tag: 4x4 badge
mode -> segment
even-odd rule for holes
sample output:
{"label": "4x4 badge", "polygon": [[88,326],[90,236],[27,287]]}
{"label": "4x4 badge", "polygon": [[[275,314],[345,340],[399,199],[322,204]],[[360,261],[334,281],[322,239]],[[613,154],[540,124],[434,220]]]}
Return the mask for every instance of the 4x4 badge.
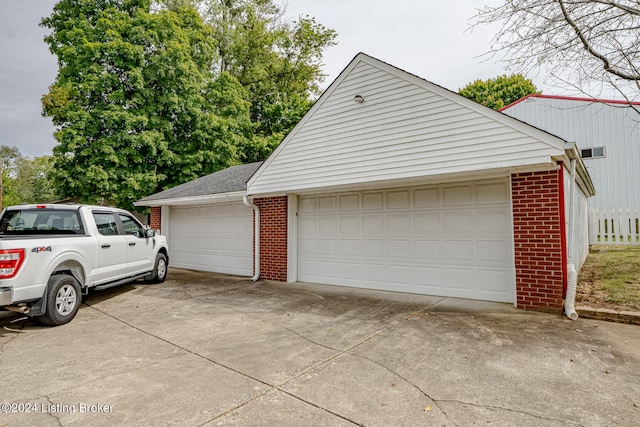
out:
{"label": "4x4 badge", "polygon": [[31,252],[37,253],[47,251],[52,251],[51,245],[46,247],[37,247],[32,249]]}

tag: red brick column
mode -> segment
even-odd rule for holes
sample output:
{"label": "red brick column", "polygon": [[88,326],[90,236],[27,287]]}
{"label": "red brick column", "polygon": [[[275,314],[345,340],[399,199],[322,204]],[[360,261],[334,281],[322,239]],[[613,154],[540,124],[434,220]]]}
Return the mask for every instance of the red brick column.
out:
{"label": "red brick column", "polygon": [[260,278],[269,280],[286,281],[287,277],[287,196],[254,199],[254,204],[260,208]]}
{"label": "red brick column", "polygon": [[512,194],[516,279],[517,307],[530,310],[542,311],[561,314],[562,310],[564,274],[564,259],[561,209],[563,209],[562,190],[560,190],[562,169],[558,171],[551,171],[516,174],[512,175]]}
{"label": "red brick column", "polygon": [[161,207],[152,207],[150,213],[150,222],[149,226],[153,229],[160,230],[161,228]]}

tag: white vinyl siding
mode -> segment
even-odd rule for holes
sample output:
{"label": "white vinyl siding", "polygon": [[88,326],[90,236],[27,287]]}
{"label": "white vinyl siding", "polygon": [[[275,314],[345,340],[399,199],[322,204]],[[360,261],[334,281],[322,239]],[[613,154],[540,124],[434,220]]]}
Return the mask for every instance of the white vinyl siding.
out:
{"label": "white vinyl siding", "polygon": [[298,200],[298,257],[297,268],[299,281],[425,294],[508,302],[513,302],[515,292],[513,258],[512,220],[510,210],[510,187],[508,178],[488,181],[307,196],[300,196]]}
{"label": "white vinyl siding", "polygon": [[247,276],[253,275],[253,266],[252,243],[253,233],[252,210],[240,202],[197,206],[175,207],[170,207],[169,234],[170,262],[172,266],[189,269]]}
{"label": "white vinyl siding", "polygon": [[[547,135],[552,142],[543,141],[539,131],[472,102],[409,74],[364,57],[346,70],[284,141],[247,185],[249,193],[289,192],[345,186],[380,181],[408,182],[416,178],[483,171],[552,163],[551,156],[563,155],[563,142]],[[364,102],[360,104],[352,100],[357,93],[364,97]]]}
{"label": "white vinyl siding", "polygon": [[[564,192],[565,198],[564,202],[566,229],[567,236],[571,236],[571,242],[567,238],[567,245],[571,244],[572,247],[567,246],[568,262],[574,264],[576,269],[580,269],[586,259],[589,252],[588,217],[588,207],[587,203],[588,199],[576,183],[573,193],[573,200],[571,200],[571,186],[572,184],[569,164],[564,170]],[[573,203],[573,208],[570,207]]]}

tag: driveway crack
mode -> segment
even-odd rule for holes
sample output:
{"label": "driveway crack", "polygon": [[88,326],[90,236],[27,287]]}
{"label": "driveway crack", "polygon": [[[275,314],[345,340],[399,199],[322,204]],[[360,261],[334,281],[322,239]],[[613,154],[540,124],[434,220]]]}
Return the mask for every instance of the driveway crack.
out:
{"label": "driveway crack", "polygon": [[547,417],[537,414],[526,411],[495,405],[486,405],[469,402],[453,399],[439,399],[438,402],[447,403],[454,403],[471,406],[479,408],[484,408],[501,410],[509,412],[514,413],[524,414],[540,420],[566,423],[573,425],[581,427],[585,427],[584,425],[573,421],[569,420]]}

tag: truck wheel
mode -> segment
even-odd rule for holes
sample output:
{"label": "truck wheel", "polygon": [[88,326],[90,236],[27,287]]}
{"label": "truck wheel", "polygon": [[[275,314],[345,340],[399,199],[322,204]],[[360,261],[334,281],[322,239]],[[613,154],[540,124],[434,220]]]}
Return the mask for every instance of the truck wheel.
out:
{"label": "truck wheel", "polygon": [[80,306],[81,298],[80,285],[73,276],[65,274],[53,275],[49,280],[47,285],[46,304],[46,311],[44,315],[39,317],[38,320],[45,325],[56,326],[65,324],[71,321],[75,316]]}
{"label": "truck wheel", "polygon": [[167,264],[167,258],[163,253],[158,253],[156,257],[154,270],[153,275],[151,279],[151,283],[160,283],[164,282],[166,278],[168,265]]}

